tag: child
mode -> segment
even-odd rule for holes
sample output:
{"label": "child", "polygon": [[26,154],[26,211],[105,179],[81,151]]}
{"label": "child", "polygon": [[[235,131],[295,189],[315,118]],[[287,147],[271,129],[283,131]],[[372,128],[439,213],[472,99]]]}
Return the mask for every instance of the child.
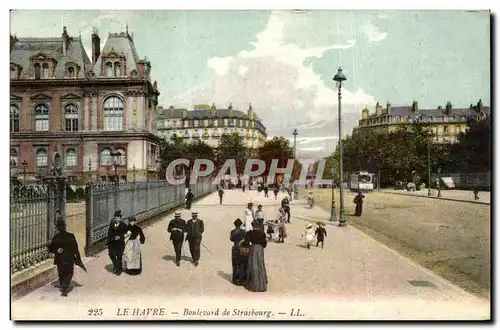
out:
{"label": "child", "polygon": [[284,243],[284,238],[286,238],[286,229],[287,217],[284,209],[280,207],[279,211],[278,220],[277,218],[278,227],[279,231],[278,229],[279,236],[278,234],[278,239],[277,243]]}
{"label": "child", "polygon": [[274,228],[275,224],[272,220],[268,220],[270,221],[267,221],[267,234],[269,235],[268,239],[270,240],[272,239],[272,235],[275,233]]}
{"label": "child", "polygon": [[306,227],[302,236],[303,237],[305,238],[306,246],[309,250],[310,249],[310,245],[312,242],[314,238],[313,224],[309,223]]}
{"label": "child", "polygon": [[322,249],[324,245],[324,239],[327,235],[326,229],[324,228],[325,226],[323,223],[319,222],[317,223],[319,227],[316,228],[315,235],[317,238],[317,243],[316,245],[318,248],[319,244],[320,242],[321,244]]}

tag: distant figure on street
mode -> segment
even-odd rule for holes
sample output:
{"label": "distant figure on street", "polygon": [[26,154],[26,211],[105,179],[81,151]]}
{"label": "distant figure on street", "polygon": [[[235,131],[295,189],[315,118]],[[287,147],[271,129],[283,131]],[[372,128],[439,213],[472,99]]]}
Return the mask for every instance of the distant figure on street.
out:
{"label": "distant figure on street", "polygon": [[281,202],[281,206],[285,212],[287,216],[287,222],[290,223],[291,223],[290,220],[291,215],[290,212],[290,207],[289,202],[290,204],[288,197],[285,197]]}
{"label": "distant figure on street", "polygon": [[324,240],[327,235],[327,234],[324,223],[318,222],[318,226],[315,231],[315,235],[317,239],[317,243],[316,245],[318,248],[319,244],[320,242],[321,244],[321,248],[325,247],[324,246]]}
{"label": "distant figure on street", "polygon": [[180,266],[182,247],[184,240],[184,234],[187,230],[186,221],[181,218],[181,212],[174,212],[174,218],[169,223],[167,231],[170,233],[170,240],[172,241],[175,253],[175,262],[177,266]]}
{"label": "distant figure on street", "polygon": [[202,235],[204,232],[204,222],[198,218],[198,212],[192,212],[192,217],[187,223],[187,229],[186,242],[188,240],[190,253],[192,257],[192,263],[196,266],[198,266],[200,258],[201,250],[200,252],[200,247],[202,239]]}
{"label": "distant figure on street", "polygon": [[224,191],[221,187],[218,191],[219,198],[220,200],[220,204],[222,204],[223,200]]}
{"label": "distant figure on street", "polygon": [[[245,240],[250,243],[250,250],[248,259],[246,288],[252,292],[263,292],[267,291],[268,278],[265,264],[264,249],[267,246],[267,242],[265,233],[259,230],[252,230],[246,233]],[[257,222],[254,226],[258,226]]]}
{"label": "distant figure on street", "polygon": [[473,188],[474,200],[479,200],[479,195],[478,197],[479,191],[476,185]]}
{"label": "distant figure on street", "polygon": [[232,282],[233,284],[241,286],[246,284],[247,274],[247,267],[249,252],[250,252],[249,247],[250,249],[249,243],[245,241],[245,237],[246,233],[241,227],[243,223],[239,218],[234,221],[235,230],[234,228],[230,234],[230,239],[233,243],[232,250]]}
{"label": "distant figure on street", "polygon": [[134,217],[128,217],[128,230],[125,236],[125,247],[123,257],[123,264],[127,274],[132,275],[139,275],[142,271],[142,257],[141,252],[140,245],[145,243],[145,238],[144,234],[142,230],[137,224],[137,219]]}
{"label": "distant figure on street", "polygon": [[247,206],[247,208],[244,213],[244,228],[246,232],[248,232],[252,230],[252,223],[254,220],[253,207],[253,203],[248,203]]}
{"label": "distant figure on street", "polygon": [[360,190],[353,201],[356,205],[355,214],[353,215],[357,216],[361,216],[362,214],[363,204],[363,200],[365,197]]}
{"label": "distant figure on street", "polygon": [[306,247],[309,249],[310,249],[310,244],[313,242],[314,238],[314,231],[313,224],[311,223],[309,223],[305,228],[302,236],[305,240]]}
{"label": "distant figure on street", "polygon": [[277,184],[273,190],[274,196],[275,196],[275,200],[277,200],[277,198],[279,191],[279,186],[278,188]]}
{"label": "distant figure on street", "polygon": [[57,266],[59,282],[61,294],[65,298],[68,294],[69,288],[74,272],[74,266],[75,264],[86,270],[81,259],[75,235],[66,231],[66,224],[61,217],[56,223],[56,228],[58,232],[51,241],[49,245],[49,251],[54,254],[54,264]]}
{"label": "distant figure on street", "polygon": [[287,217],[284,209],[280,207],[279,212],[277,220],[276,218],[278,230],[278,239],[277,243],[284,243],[284,239],[286,238],[286,229]]}
{"label": "distant figure on street", "polygon": [[121,275],[122,269],[122,263],[123,255],[125,247],[125,235],[128,230],[128,226],[122,221],[122,213],[120,209],[114,213],[114,218],[110,224],[108,230],[107,242],[108,254],[112,262],[113,266],[113,273],[118,276]]}
{"label": "distant figure on street", "polygon": [[192,204],[194,197],[194,193],[193,195],[192,191],[190,187],[188,190],[188,192],[185,197],[186,203],[186,209],[189,210],[191,209]]}
{"label": "distant figure on street", "polygon": [[269,197],[268,192],[269,194],[269,186],[266,184],[268,183],[264,184],[264,189],[263,187],[264,191],[264,194],[267,199]]}
{"label": "distant figure on street", "polygon": [[[262,231],[263,233],[265,230],[264,219],[264,215],[262,207],[262,205],[258,205],[257,211],[255,213],[255,218],[259,224],[258,229]],[[254,229],[256,229],[255,227]]]}

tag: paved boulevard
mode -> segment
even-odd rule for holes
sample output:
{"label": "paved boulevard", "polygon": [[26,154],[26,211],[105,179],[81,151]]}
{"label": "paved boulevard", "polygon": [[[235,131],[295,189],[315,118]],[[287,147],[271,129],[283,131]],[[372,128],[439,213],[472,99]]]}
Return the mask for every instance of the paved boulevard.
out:
{"label": "paved boulevard", "polygon": [[[201,264],[197,267],[191,265],[187,244],[183,247],[185,259],[178,268],[172,261],[174,253],[166,229],[173,214],[167,214],[163,220],[145,229],[146,243],[143,247],[143,274],[134,277],[124,274],[118,277],[109,273],[110,261],[105,250],[87,263],[88,274],[76,269],[74,280],[76,286],[67,298],[60,297],[57,288],[49,284],[17,300],[12,303],[12,318],[17,319],[80,319],[93,320],[116,319],[266,319],[271,320],[300,319],[489,319],[489,303],[478,299],[432,273],[395,253],[352,227],[327,226],[328,235],[324,249],[314,247],[310,251],[302,247],[301,234],[308,218],[327,217],[326,213],[318,208],[308,210],[303,201],[292,201],[292,222],[287,229],[289,235],[284,244],[269,243],[265,251],[269,284],[267,293],[252,293],[230,283],[231,268],[229,232],[236,217],[242,217],[247,202],[251,200],[263,204],[266,218],[275,217],[282,194],[276,202],[273,195],[267,199],[253,191],[226,191],[224,205],[219,205],[217,194],[212,194],[197,202],[193,208],[205,222],[204,244],[210,251],[202,247]],[[207,310],[218,311],[218,315],[203,314]],[[188,219],[188,211],[183,211],[184,218]],[[225,308],[229,311],[228,315],[222,315]],[[265,310],[268,314],[258,312]]]}

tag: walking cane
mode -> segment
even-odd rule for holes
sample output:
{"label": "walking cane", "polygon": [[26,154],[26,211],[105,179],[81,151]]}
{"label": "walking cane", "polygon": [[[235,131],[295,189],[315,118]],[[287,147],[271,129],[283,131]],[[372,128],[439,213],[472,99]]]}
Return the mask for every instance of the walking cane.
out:
{"label": "walking cane", "polygon": [[209,253],[213,255],[212,251],[205,246],[201,241],[200,243]]}

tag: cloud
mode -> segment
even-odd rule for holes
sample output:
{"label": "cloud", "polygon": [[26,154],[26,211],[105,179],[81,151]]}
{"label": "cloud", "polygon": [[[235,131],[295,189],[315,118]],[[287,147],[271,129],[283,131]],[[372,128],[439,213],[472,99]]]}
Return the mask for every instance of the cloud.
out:
{"label": "cloud", "polygon": [[377,26],[370,22],[366,22],[362,27],[362,30],[369,42],[379,42],[383,40],[387,37],[387,33],[385,32],[381,32]]}
{"label": "cloud", "polygon": [[[273,12],[270,16],[266,29],[256,35],[256,41],[250,43],[253,47],[248,50],[243,50],[232,56],[218,57],[208,60],[207,65],[217,73],[207,81],[191,88],[169,100],[169,104],[191,107],[198,103],[213,103],[225,106],[231,102],[239,110],[246,110],[250,102],[264,123],[270,136],[290,136],[294,128],[300,129],[300,136],[313,138],[317,137],[322,145],[312,146],[311,152],[326,148],[330,149],[335,139],[331,136],[338,135],[337,114],[337,91],[325,85],[324,79],[316,72],[308,60],[312,58],[322,58],[326,52],[334,50],[339,51],[351,48],[356,44],[351,33],[345,38],[339,36],[334,42],[307,47],[285,42],[285,34],[294,22],[289,13]],[[376,102],[373,96],[368,95],[360,88],[354,91],[343,89],[342,103],[343,117],[345,121],[343,132],[350,132],[360,118],[360,109],[366,105],[374,106]],[[371,39],[382,37],[373,34],[378,30],[371,29]]]}

